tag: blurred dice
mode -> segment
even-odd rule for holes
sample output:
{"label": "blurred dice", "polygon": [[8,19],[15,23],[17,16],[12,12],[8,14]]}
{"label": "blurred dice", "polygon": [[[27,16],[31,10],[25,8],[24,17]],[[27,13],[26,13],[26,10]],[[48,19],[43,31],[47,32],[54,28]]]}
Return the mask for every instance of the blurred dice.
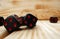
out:
{"label": "blurred dice", "polygon": [[0,17],[0,25],[3,25],[4,23],[4,27],[8,30],[7,31],[10,33],[17,30],[22,30],[24,28],[19,28],[22,26],[28,26],[25,28],[24,29],[28,29],[26,28],[30,29],[34,28],[36,25],[36,23],[38,19],[34,16],[32,14],[28,14],[25,16],[18,17],[17,15],[13,15],[9,16],[4,20],[4,18],[2,17]]}
{"label": "blurred dice", "polygon": [[36,23],[38,19],[34,16],[31,14],[27,14],[25,18],[24,24],[25,22],[28,28],[32,28],[36,26]]}
{"label": "blurred dice", "polygon": [[4,21],[4,18],[2,17],[0,17],[0,26],[2,26]]}
{"label": "blurred dice", "polygon": [[58,18],[56,17],[50,17],[50,22],[53,23],[57,23],[58,22]]}
{"label": "blurred dice", "polygon": [[17,20],[18,18],[15,14],[14,16],[12,15],[8,17],[7,17],[4,22],[4,25],[8,32],[10,32],[10,33],[18,29],[19,29],[20,24],[19,23]]}
{"label": "blurred dice", "polygon": [[24,18],[26,17],[22,16],[18,18],[18,20],[21,26],[24,26],[25,25],[24,22],[25,19]]}

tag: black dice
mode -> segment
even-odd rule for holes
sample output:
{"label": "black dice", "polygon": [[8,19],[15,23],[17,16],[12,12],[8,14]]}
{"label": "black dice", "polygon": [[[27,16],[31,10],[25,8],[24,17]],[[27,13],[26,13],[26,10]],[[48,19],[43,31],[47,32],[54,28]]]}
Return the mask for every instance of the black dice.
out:
{"label": "black dice", "polygon": [[26,24],[28,28],[32,28],[36,26],[36,23],[38,19],[34,16],[31,14],[27,14],[25,18]]}
{"label": "black dice", "polygon": [[0,26],[2,26],[4,21],[4,18],[2,17],[0,17]]}
{"label": "black dice", "polygon": [[22,16],[18,18],[18,20],[21,26],[22,26],[26,25],[24,23],[25,18],[24,20],[25,17]]}
{"label": "black dice", "polygon": [[[13,31],[26,29],[31,29],[35,27],[36,25],[37,19],[38,21],[37,17],[36,17],[31,14],[28,14],[25,16],[18,17],[17,15],[12,15],[8,17],[4,20],[4,18],[2,17],[0,17],[0,26],[3,25],[4,25],[4,26],[9,33],[13,32]],[[26,26],[24,25],[28,26],[25,28],[21,28],[21,26]]]}
{"label": "black dice", "polygon": [[18,29],[19,29],[20,24],[17,20],[16,16],[10,16],[6,18],[4,22],[4,25],[8,32],[10,32],[10,33]]}
{"label": "black dice", "polygon": [[58,22],[58,18],[56,17],[50,17],[50,22],[53,23],[57,23]]}

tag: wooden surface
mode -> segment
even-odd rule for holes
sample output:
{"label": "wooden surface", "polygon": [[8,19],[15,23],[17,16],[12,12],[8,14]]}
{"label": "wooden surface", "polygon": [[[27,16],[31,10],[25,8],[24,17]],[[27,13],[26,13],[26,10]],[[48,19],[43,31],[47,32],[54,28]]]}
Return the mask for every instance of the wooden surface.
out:
{"label": "wooden surface", "polygon": [[0,29],[0,39],[2,39],[8,35],[8,33],[6,29],[5,30],[4,26],[1,26]]}
{"label": "wooden surface", "polygon": [[[0,16],[2,16],[6,17],[13,14],[16,14],[20,16],[27,13],[31,13],[37,17],[39,19],[48,19],[52,16],[55,16],[60,17],[60,0],[0,0],[0,13],[1,15]],[[5,13],[6,13],[6,14],[5,15]]]}
{"label": "wooden surface", "polygon": [[[60,17],[60,0],[0,0],[0,16],[3,16],[5,18],[11,15],[15,14],[19,16],[26,15],[24,14],[30,13],[34,15],[39,19],[48,19],[52,16],[55,16]],[[51,23],[48,21],[38,21],[36,27],[33,29],[32,30],[28,30],[16,31],[8,35],[8,33],[4,27],[0,27],[0,39],[60,39],[60,21],[57,23]],[[60,19],[60,18],[59,17],[59,19]]]}
{"label": "wooden surface", "polygon": [[16,31],[10,34],[3,39],[60,39],[60,21],[57,23],[51,23],[48,21],[38,21],[35,28],[34,29],[28,30]]}

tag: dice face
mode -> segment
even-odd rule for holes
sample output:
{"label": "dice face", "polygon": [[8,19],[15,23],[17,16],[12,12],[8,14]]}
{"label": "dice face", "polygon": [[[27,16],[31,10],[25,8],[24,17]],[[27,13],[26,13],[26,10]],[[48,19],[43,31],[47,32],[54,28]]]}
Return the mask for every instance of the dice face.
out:
{"label": "dice face", "polygon": [[0,17],[0,26],[2,26],[4,21],[4,18],[2,17]]}
{"label": "dice face", "polygon": [[58,22],[58,18],[56,17],[50,17],[50,22],[53,23],[57,23]]}
{"label": "dice face", "polygon": [[33,27],[35,26],[38,19],[34,16],[31,14],[27,14],[25,18],[26,22],[27,22],[27,26],[32,28]]}
{"label": "dice face", "polygon": [[25,18],[24,20],[25,17],[19,17],[18,20],[21,26],[25,25],[24,22]]}
{"label": "dice face", "polygon": [[33,23],[29,23],[28,25],[27,23],[27,28],[30,29],[31,29],[33,28],[37,25]]}
{"label": "dice face", "polygon": [[27,20],[29,22],[34,22],[34,24],[37,20],[37,18],[31,14],[27,14],[25,20]]}
{"label": "dice face", "polygon": [[6,18],[4,22],[4,26],[7,30],[8,32],[12,32],[16,30],[20,25],[19,23],[14,16],[10,16]]}

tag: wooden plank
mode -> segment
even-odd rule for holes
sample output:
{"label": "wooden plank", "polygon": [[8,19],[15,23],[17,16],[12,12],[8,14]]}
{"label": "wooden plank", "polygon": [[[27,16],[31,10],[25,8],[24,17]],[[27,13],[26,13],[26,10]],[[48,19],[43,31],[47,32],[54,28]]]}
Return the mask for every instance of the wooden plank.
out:
{"label": "wooden plank", "polygon": [[6,29],[5,30],[4,26],[1,26],[0,29],[0,39],[2,39],[8,35],[8,33]]}
{"label": "wooden plank", "polygon": [[51,23],[48,21],[41,21],[39,20],[36,25],[36,27],[30,30],[28,30],[16,31],[12,33],[3,39],[60,39],[60,21],[57,23]]}
{"label": "wooden plank", "polygon": [[[13,14],[16,14],[20,16],[27,13],[30,13],[34,15],[39,19],[48,19],[52,16],[55,16],[60,17],[60,0],[4,0],[6,1],[3,0],[1,1],[0,2],[0,16],[5,16],[3,17],[7,16],[6,17]],[[7,15],[4,15],[5,14]]]}

